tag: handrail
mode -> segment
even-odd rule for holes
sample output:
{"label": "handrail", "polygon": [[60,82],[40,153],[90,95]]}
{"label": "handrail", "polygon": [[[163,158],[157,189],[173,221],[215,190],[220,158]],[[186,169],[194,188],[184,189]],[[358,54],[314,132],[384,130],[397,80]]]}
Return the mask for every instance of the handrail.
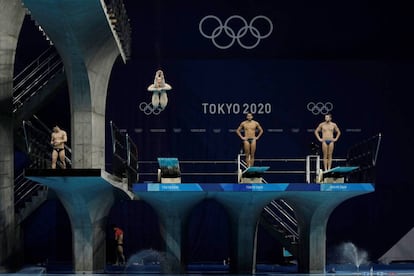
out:
{"label": "handrail", "polygon": [[21,207],[27,200],[27,199],[32,197],[37,191],[42,190],[48,190],[47,186],[41,185],[39,183],[29,180],[24,177],[24,172],[22,172],[15,178],[14,193],[14,205],[15,211],[18,211]]}
{"label": "handrail", "polygon": [[378,137],[378,141],[376,145],[375,152],[373,155],[373,159],[372,162],[375,167],[377,159],[378,158],[379,150],[381,142],[381,141],[382,136],[380,132],[377,136]]}
{"label": "handrail", "polygon": [[298,232],[289,225],[278,216],[267,206],[265,206],[264,209],[270,216],[274,219],[286,230],[292,235],[296,238],[300,237],[299,236]]}
{"label": "handrail", "polygon": [[[38,167],[43,167],[50,162],[51,158],[52,147],[49,142],[50,140],[50,135],[51,131],[43,124],[37,116],[34,116],[38,124],[41,124],[41,128],[35,127],[31,121],[23,121],[23,126],[26,143],[27,149],[28,154],[33,158],[32,162],[38,163]],[[67,150],[67,154],[65,154],[65,161],[67,165],[71,165],[71,149],[65,144],[65,150]]]}
{"label": "handrail", "polygon": [[356,144],[349,148],[347,153],[348,165],[355,166],[359,167],[351,176],[354,181],[366,181],[375,182],[375,169],[379,152],[382,137],[381,133],[364,140],[361,142]]}
{"label": "handrail", "polygon": [[44,52],[40,54],[38,58],[33,61],[27,66],[19,73],[14,77],[14,81],[18,80],[20,77],[21,76],[33,66],[36,64],[38,64],[39,60],[44,56],[45,56],[54,48],[52,47],[47,48]]}
{"label": "handrail", "polygon": [[269,204],[274,207],[280,212],[281,212],[288,221],[295,225],[297,225],[297,221],[296,219],[291,213],[287,212],[285,208],[293,212],[292,207],[285,202],[283,201],[285,206],[284,207],[279,204],[278,203],[277,201],[273,201]]}
{"label": "handrail", "polygon": [[[244,168],[246,170],[247,166],[244,162],[239,155],[237,159],[233,160],[180,160],[179,163],[184,165],[185,164],[201,165],[206,164],[214,165],[227,164],[237,164],[237,170],[224,172],[213,172],[209,171],[201,172],[203,171],[193,172],[189,172],[181,171],[182,176],[189,175],[238,175],[240,169]],[[268,159],[262,158],[264,159],[255,159],[256,163],[267,162],[284,162],[282,163],[291,162],[306,162],[306,158],[274,158]],[[307,170],[303,169],[304,170],[269,170],[264,172],[264,174],[305,174]],[[159,163],[157,161],[147,160],[138,161],[138,164],[143,165],[156,165]],[[346,158],[334,158],[333,161],[336,162],[346,162]],[[140,171],[140,175],[157,175],[153,172],[146,172]]]}
{"label": "handrail", "polygon": [[[35,74],[46,66],[47,66],[46,69],[52,68],[53,69],[55,65],[61,63],[60,59],[57,60],[52,63],[50,62],[55,58],[59,57],[57,53],[50,53],[52,54],[45,59],[46,60],[40,61],[38,57],[36,64],[37,66],[32,71],[28,72],[28,74],[23,77],[21,81],[17,82],[14,86],[14,92],[18,91],[21,87],[25,86],[25,90],[27,88],[25,85]],[[30,65],[24,69],[19,75],[14,78],[14,81],[17,81],[17,78],[21,76],[23,72],[26,73],[31,65]],[[53,65],[52,67],[47,65]]]}
{"label": "handrail", "polygon": [[[37,122],[41,126],[42,126],[44,130],[48,133],[52,133],[52,130],[45,124],[34,114],[33,117]],[[65,151],[69,152],[71,154],[72,152],[70,147],[66,144],[65,145]],[[71,164],[71,160],[66,156],[65,157],[67,158],[65,158],[68,163],[69,161],[69,164]]]}
{"label": "handrail", "polygon": [[[49,47],[19,73],[13,79],[13,112],[16,112],[24,103],[32,97],[53,78],[57,74],[63,72],[64,68],[61,58],[53,47]],[[37,155],[38,151],[45,155],[44,150],[36,150],[40,147],[45,148],[49,145],[50,130],[36,117],[38,116],[32,115],[37,121],[47,132],[47,134],[38,129],[34,128],[31,121],[29,125],[25,120],[22,126],[25,139],[26,148],[29,155],[33,155],[36,159],[28,167],[40,167],[47,162],[44,156]],[[15,211],[20,210],[22,206],[40,190],[47,190],[47,187],[33,181],[26,179],[23,172],[14,179],[14,205]],[[36,131],[49,139],[43,141],[37,141],[34,136],[29,133],[28,127],[31,127],[30,132]],[[72,150],[65,145],[65,147],[70,154]],[[66,161],[70,164],[70,158],[66,157]]]}
{"label": "handrail", "polygon": [[13,78],[13,104],[14,108],[13,112],[16,112],[24,103],[26,101],[32,97],[54,77],[55,75],[64,71],[63,63],[59,55],[52,46],[45,51],[36,59],[27,66],[18,74]]}
{"label": "handrail", "polygon": [[[179,160],[180,164],[236,164],[238,160]],[[255,161],[260,162],[272,161],[277,162],[305,162],[307,158],[283,158],[261,159],[257,159],[256,157]],[[149,160],[142,160],[138,163],[145,164],[158,164],[158,162],[157,161]],[[346,158],[334,158],[333,161],[342,162],[346,161]]]}

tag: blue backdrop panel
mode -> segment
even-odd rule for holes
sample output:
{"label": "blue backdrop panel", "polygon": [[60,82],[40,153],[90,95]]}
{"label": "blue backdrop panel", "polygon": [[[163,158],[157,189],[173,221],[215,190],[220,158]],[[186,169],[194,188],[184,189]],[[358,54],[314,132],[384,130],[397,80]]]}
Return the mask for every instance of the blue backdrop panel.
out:
{"label": "blue backdrop panel", "polygon": [[[112,72],[107,103],[107,121],[112,120],[131,135],[138,145],[141,160],[155,160],[160,156],[173,156],[183,160],[234,160],[240,151],[241,142],[234,131],[245,117],[246,112],[253,112],[266,131],[258,144],[256,158],[303,157],[310,152],[310,143],[316,141],[312,131],[328,112],[332,112],[334,120],[344,133],[336,146],[334,157],[345,157],[347,148],[353,144],[384,130],[384,103],[388,100],[387,89],[399,84],[405,69],[401,64],[392,64],[388,61],[381,60],[386,50],[391,51],[397,46],[389,40],[383,38],[389,34],[382,29],[383,15],[373,11],[369,5],[357,2],[339,8],[335,5],[313,5],[309,8],[304,4],[267,0],[253,3],[248,1],[214,1],[195,3],[188,1],[172,3],[165,1],[148,2],[132,1],[125,2],[133,26],[132,49],[132,59],[126,64],[119,64]],[[152,92],[147,92],[147,87],[152,83],[156,69],[164,70],[166,81],[174,88],[168,92],[168,104],[163,111],[152,109],[151,104]],[[228,170],[236,170],[230,164]]]}
{"label": "blue backdrop panel", "polygon": [[380,98],[371,96],[381,90],[385,71],[384,65],[373,62],[270,60],[176,60],[166,61],[163,67],[167,81],[173,88],[168,94],[168,103],[164,110],[155,113],[151,103],[152,93],[145,90],[152,81],[151,75],[156,68],[152,63],[138,64],[138,68],[122,76],[128,85],[115,87],[110,90],[108,101],[107,118],[126,130],[139,147],[139,160],[155,160],[161,156],[173,156],[181,160],[235,160],[241,148],[241,141],[234,131],[245,118],[247,112],[252,112],[264,129],[264,134],[257,144],[256,158],[267,158],[304,157],[310,153],[310,142],[317,142],[312,130],[323,120],[324,113],[331,112],[343,134],[336,146],[334,157],[345,157],[347,148],[356,143],[377,133],[381,128]]}

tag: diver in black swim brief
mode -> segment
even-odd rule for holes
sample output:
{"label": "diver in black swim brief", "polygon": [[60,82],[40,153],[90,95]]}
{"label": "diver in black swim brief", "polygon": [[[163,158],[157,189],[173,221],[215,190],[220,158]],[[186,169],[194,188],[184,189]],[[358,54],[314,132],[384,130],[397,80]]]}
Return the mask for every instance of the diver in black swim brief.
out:
{"label": "diver in black swim brief", "polygon": [[55,150],[59,155],[60,151],[64,150],[64,148],[53,148],[54,152]]}
{"label": "diver in black swim brief", "polygon": [[50,144],[51,144],[53,148],[52,153],[52,158],[51,167],[52,169],[56,169],[57,160],[59,159],[61,163],[61,168],[65,169],[66,168],[65,155],[65,144],[67,141],[67,135],[65,131],[61,129],[57,126],[55,126],[51,135],[51,139]]}

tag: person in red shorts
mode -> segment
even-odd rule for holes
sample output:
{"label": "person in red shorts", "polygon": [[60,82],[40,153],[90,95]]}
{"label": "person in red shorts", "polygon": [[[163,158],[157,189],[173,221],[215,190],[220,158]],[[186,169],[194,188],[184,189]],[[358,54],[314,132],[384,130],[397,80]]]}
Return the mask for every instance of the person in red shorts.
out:
{"label": "person in red shorts", "polygon": [[125,259],[123,247],[123,238],[124,234],[122,229],[116,226],[113,226],[114,235],[116,250],[116,260],[115,265],[124,265],[125,263]]}

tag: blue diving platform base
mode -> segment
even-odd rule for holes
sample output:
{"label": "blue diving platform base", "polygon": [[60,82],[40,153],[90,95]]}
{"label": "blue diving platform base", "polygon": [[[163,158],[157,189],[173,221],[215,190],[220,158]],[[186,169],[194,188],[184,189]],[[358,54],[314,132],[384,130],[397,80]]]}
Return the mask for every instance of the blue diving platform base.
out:
{"label": "blue diving platform base", "polygon": [[133,183],[131,192],[127,183],[120,182],[111,175],[101,169],[82,169],[52,170],[25,170],[25,177],[46,186],[57,194],[68,214],[71,221],[73,240],[74,273],[82,273],[103,272],[106,257],[103,245],[106,239],[105,222],[109,211],[117,199],[140,199],[152,206],[159,216],[160,232],[164,239],[166,252],[170,257],[167,265],[173,270],[169,273],[184,273],[186,267],[182,255],[184,226],[189,213],[196,205],[207,199],[213,199],[223,206],[230,219],[231,236],[230,273],[243,274],[254,274],[256,266],[255,259],[257,226],[263,208],[273,200],[282,199],[293,208],[298,220],[299,244],[297,257],[299,273],[324,273],[326,256],[326,226],[330,215],[337,206],[350,198],[373,192],[375,187],[370,183],[327,183],[323,184],[287,183],[250,183],[246,184],[232,183]]}
{"label": "blue diving platform base", "polygon": [[189,183],[181,184],[143,183],[135,183],[132,190],[140,199],[145,201],[158,212],[163,237],[165,240],[167,253],[174,257],[170,266],[177,268],[175,273],[183,273],[185,265],[181,255],[182,235],[185,231],[181,227],[186,224],[185,218],[195,205],[208,198],[214,199],[224,207],[228,213],[232,229],[230,273],[243,274],[250,274],[255,273],[256,229],[263,208],[273,200],[282,199],[289,203],[293,208],[298,219],[299,234],[298,263],[298,269],[300,273],[324,273],[326,256],[326,228],[329,217],[333,210],[341,203],[347,199],[375,191],[371,183],[323,184],[279,183],[260,184],[216,183]]}

